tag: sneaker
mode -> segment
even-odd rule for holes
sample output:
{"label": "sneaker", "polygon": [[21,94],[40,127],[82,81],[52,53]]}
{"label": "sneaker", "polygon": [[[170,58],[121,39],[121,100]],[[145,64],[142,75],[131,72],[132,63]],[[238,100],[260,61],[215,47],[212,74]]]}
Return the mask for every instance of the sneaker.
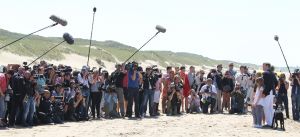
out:
{"label": "sneaker", "polygon": [[262,125],[257,125],[256,129],[257,128],[262,128]]}

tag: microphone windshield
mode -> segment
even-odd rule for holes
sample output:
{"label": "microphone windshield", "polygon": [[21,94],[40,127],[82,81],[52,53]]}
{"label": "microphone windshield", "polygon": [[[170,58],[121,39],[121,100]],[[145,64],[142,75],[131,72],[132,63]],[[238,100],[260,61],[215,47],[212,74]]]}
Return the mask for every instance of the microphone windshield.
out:
{"label": "microphone windshield", "polygon": [[67,43],[71,45],[72,44],[74,44],[74,40],[72,36],[68,33],[64,33],[63,36],[63,38]]}
{"label": "microphone windshield", "polygon": [[67,21],[63,19],[62,19],[55,15],[51,15],[50,18],[51,20],[63,26],[66,26],[67,25]]}
{"label": "microphone windshield", "polygon": [[156,28],[159,32],[165,33],[166,32],[166,28],[163,27],[159,25],[157,25]]}
{"label": "microphone windshield", "polygon": [[93,10],[93,12],[96,12],[96,7],[94,7]]}
{"label": "microphone windshield", "polygon": [[280,40],[279,39],[279,38],[276,34],[274,37],[275,42],[276,41]]}

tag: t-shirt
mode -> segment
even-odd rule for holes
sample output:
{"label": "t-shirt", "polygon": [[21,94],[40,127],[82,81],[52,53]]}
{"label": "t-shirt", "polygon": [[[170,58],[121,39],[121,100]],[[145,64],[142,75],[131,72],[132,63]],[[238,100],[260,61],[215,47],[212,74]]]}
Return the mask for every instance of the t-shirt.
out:
{"label": "t-shirt", "polygon": [[260,97],[264,89],[262,86],[261,88],[257,88],[256,91],[254,98],[253,104],[257,103],[257,105],[263,105],[263,99],[261,96],[259,99],[259,95]]}
{"label": "t-shirt", "polygon": [[136,74],[136,78],[134,78],[132,79],[133,74],[134,75],[134,71],[129,71],[128,76],[128,88],[139,88],[139,82],[140,78],[139,80],[140,76],[138,72],[135,72]]}

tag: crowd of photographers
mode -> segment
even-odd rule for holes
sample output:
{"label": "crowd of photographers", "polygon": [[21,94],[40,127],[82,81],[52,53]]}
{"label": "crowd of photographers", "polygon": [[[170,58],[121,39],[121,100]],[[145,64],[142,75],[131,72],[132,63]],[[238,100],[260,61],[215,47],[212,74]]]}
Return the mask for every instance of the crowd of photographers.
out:
{"label": "crowd of photographers", "polygon": [[[4,73],[0,73],[0,126],[5,126],[14,127],[15,125],[30,126],[55,123],[60,124],[66,121],[83,121],[92,119],[109,118],[133,118],[133,111],[136,118],[144,118],[147,111],[151,117],[161,115],[160,113],[168,115],[179,115],[183,113],[222,113],[226,111],[231,114],[237,113],[242,114],[248,113],[248,106],[252,105],[256,78],[261,77],[262,73],[249,73],[247,66],[241,66],[239,74],[233,69],[234,65],[230,64],[228,68],[224,73],[222,65],[218,65],[216,69],[211,69],[209,73],[205,76],[205,71],[201,70],[196,72],[195,67],[191,66],[188,71],[183,67],[167,67],[166,73],[162,74],[160,70],[155,66],[146,67],[144,71],[136,62],[129,63],[125,65],[116,65],[116,70],[110,74],[104,70],[83,66],[80,71],[75,71],[69,66],[48,64],[43,60],[38,65],[28,68],[25,62],[24,66],[14,67],[14,69],[4,69]],[[300,94],[300,74],[297,70],[290,79],[292,87],[292,112],[294,120],[299,120]],[[287,92],[289,85],[283,73],[278,78],[279,82],[276,94],[279,100],[281,100],[286,109],[286,117],[289,118],[288,99]]]}

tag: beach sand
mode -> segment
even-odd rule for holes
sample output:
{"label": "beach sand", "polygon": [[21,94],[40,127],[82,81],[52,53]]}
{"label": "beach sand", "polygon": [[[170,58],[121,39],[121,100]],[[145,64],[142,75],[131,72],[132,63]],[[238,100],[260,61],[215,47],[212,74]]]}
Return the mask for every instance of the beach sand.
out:
{"label": "beach sand", "polygon": [[300,135],[300,123],[292,120],[286,120],[286,131],[267,129],[257,129],[252,127],[252,115],[240,115],[218,114],[211,115],[199,114],[185,114],[181,116],[161,116],[157,118],[145,118],[141,120],[115,119],[112,120],[108,119],[80,122],[70,122],[60,125],[51,125],[39,126],[31,128],[16,128],[0,130],[0,136],[3,137],[75,137],[101,137],[105,136],[109,137],[120,136],[124,137],[131,136],[138,137],[142,136],[163,137],[173,136],[177,137],[186,136],[206,136],[215,137],[219,136],[242,137],[249,137],[247,136],[256,137],[295,137]]}

